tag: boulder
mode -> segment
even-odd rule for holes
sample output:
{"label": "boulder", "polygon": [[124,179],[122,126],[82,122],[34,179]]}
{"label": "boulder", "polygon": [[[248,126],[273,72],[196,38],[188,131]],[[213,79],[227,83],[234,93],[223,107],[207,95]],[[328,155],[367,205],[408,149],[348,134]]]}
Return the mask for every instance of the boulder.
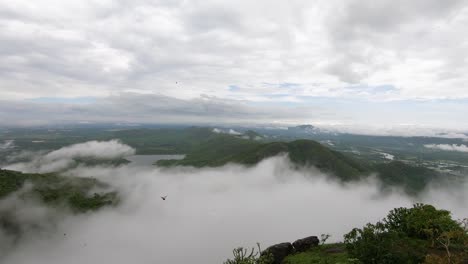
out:
{"label": "boulder", "polygon": [[292,253],[293,253],[293,247],[291,243],[287,242],[284,243],[276,244],[269,247],[262,252],[262,255],[271,254],[273,258],[273,260],[272,264],[281,264],[285,257]]}
{"label": "boulder", "polygon": [[292,245],[297,252],[303,252],[308,250],[312,247],[318,246],[319,242],[319,239],[316,237],[318,236],[310,236],[308,237],[296,240]]}

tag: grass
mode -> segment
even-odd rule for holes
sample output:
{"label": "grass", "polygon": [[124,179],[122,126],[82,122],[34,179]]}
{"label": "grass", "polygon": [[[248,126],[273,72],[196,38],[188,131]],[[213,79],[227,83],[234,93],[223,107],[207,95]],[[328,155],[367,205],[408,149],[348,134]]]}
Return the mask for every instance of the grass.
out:
{"label": "grass", "polygon": [[285,264],[344,264],[359,263],[349,257],[343,244],[339,243],[334,244],[328,244],[319,246],[308,251],[294,254],[287,257],[284,261]]}

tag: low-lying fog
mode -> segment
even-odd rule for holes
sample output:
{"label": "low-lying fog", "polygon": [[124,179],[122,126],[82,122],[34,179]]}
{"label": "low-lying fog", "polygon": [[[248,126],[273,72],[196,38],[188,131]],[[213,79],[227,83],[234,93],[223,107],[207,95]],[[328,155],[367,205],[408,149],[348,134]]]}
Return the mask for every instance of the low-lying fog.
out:
{"label": "low-lying fog", "polygon": [[[79,216],[63,216],[47,234],[29,233],[0,259],[1,264],[64,264],[101,263],[124,264],[132,263],[211,264],[221,263],[232,254],[232,249],[238,246],[253,246],[259,241],[263,248],[276,243],[290,241],[311,235],[330,233],[334,241],[342,240],[343,234],[368,222],[374,222],[384,217],[391,208],[402,206],[409,206],[416,201],[396,191],[386,196],[379,194],[376,182],[370,181],[344,186],[333,181],[329,181],[320,173],[311,169],[300,171],[292,170],[286,156],[267,159],[251,168],[233,165],[206,169],[183,168],[164,169],[132,166],[108,167],[79,167],[67,171],[65,175],[94,177],[111,184],[119,190],[122,200],[119,206]],[[468,199],[464,192],[465,187],[458,190],[428,190],[418,201],[430,203],[452,211],[456,217],[467,217]],[[165,202],[159,197],[168,195]],[[12,167],[21,169],[18,164]]]}

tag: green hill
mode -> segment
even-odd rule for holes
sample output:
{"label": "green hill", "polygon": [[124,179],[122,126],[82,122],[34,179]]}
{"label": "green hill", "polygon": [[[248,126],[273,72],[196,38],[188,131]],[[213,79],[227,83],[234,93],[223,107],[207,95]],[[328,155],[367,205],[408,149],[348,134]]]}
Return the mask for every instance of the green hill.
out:
{"label": "green hill", "polygon": [[[51,173],[47,174],[32,174],[0,169],[0,205],[10,195],[16,192],[20,200],[29,200],[40,201],[47,206],[60,210],[70,210],[75,213],[82,213],[95,210],[105,206],[116,204],[118,201],[117,192],[109,191],[107,185],[92,178],[66,177]],[[20,235],[22,231],[22,226],[18,222],[10,211],[9,207],[0,207],[0,228],[5,232],[15,235]],[[25,187],[28,182],[29,186]]]}
{"label": "green hill", "polygon": [[441,180],[444,178],[442,174],[434,170],[420,166],[416,166],[407,164],[399,161],[393,161],[389,163],[380,163],[375,165],[375,169],[378,173],[378,176],[381,181],[384,188],[387,186],[393,186],[398,185],[404,188],[405,192],[412,194],[416,194],[421,191],[432,181],[437,180]]}
{"label": "green hill", "polygon": [[199,127],[189,127],[191,128],[177,129],[137,129],[116,131],[109,135],[107,135],[107,139],[116,138],[120,139],[124,143],[136,149],[137,154],[186,154],[208,141],[218,137],[227,136],[222,134],[214,133],[211,128]]}
{"label": "green hill", "polygon": [[[73,177],[67,177],[52,173],[43,174],[33,173],[23,173],[15,171],[0,169],[0,199],[1,199],[21,189],[26,183],[30,183],[31,187],[25,192],[21,194],[21,198],[38,198],[47,205],[57,207],[65,206],[70,208],[76,212],[84,212],[90,210],[94,210],[106,205],[114,204],[117,200],[116,192],[109,192],[107,185],[93,178]],[[95,190],[91,193],[88,193],[92,190]]]}
{"label": "green hill", "polygon": [[191,151],[187,154],[185,158],[181,160],[161,160],[157,162],[158,165],[165,166],[171,166],[178,165],[199,167],[210,166],[212,167],[221,166],[229,162],[238,162],[238,156],[244,153],[249,153],[256,150],[255,149],[262,144],[253,141],[224,134],[215,134],[206,139],[197,146],[193,146]]}
{"label": "green hill", "polygon": [[365,166],[350,158],[338,152],[332,150],[315,141],[309,140],[298,140],[290,142],[283,142],[261,143],[255,141],[243,139],[226,135],[222,135],[205,142],[191,152],[187,154],[185,158],[181,160],[162,160],[157,162],[157,165],[166,166],[182,165],[199,167],[208,166],[214,167],[221,166],[230,162],[248,165],[254,165],[266,158],[275,156],[282,153],[288,154],[291,161],[298,166],[314,166],[326,173],[330,173],[344,180],[356,179],[369,171]]}
{"label": "green hill", "polygon": [[224,134],[217,134],[193,147],[183,160],[160,160],[156,164],[160,166],[174,166],[179,165],[184,166],[205,167],[203,166],[215,167],[224,165],[228,163],[235,163],[249,166],[254,165],[266,158],[272,157],[283,153],[287,154],[292,163],[298,168],[312,166],[343,181],[358,180],[366,177],[374,173],[381,181],[382,189],[387,189],[394,186],[401,187],[408,193],[414,195],[423,190],[430,181],[442,181],[447,178],[443,174],[431,169],[420,166],[412,165],[397,161],[385,163],[368,163],[364,161],[355,159],[347,155],[331,149],[313,140],[297,140],[289,142],[277,142],[263,143],[258,141],[245,139]]}

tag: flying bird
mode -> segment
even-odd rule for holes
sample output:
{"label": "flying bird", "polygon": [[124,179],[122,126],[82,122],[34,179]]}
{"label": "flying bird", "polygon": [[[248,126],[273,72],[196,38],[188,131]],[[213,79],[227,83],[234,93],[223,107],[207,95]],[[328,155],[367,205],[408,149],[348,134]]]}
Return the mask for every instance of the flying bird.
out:
{"label": "flying bird", "polygon": [[161,196],[162,201],[163,200],[166,200],[167,196],[168,195],[164,196]]}

